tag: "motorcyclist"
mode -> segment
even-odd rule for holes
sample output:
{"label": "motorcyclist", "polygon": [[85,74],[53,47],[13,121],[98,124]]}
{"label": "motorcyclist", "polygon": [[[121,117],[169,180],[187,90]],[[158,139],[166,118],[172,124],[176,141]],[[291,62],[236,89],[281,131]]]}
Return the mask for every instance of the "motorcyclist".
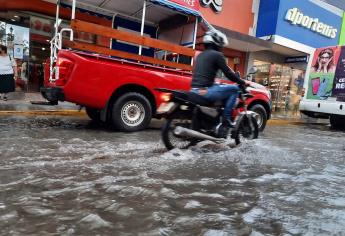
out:
{"label": "motorcyclist", "polygon": [[[231,128],[234,125],[231,119],[232,110],[236,102],[239,92],[240,86],[244,87],[246,86],[246,82],[240,78],[235,72],[228,67],[223,53],[221,52],[224,46],[228,45],[228,39],[223,33],[217,30],[212,30],[207,32],[203,38],[205,49],[197,58],[193,72],[193,76],[191,84],[191,91],[197,93],[212,102],[221,101],[225,101],[225,104],[223,116],[223,124]],[[214,84],[216,75],[220,69],[228,79],[238,84],[239,85],[231,84]]]}

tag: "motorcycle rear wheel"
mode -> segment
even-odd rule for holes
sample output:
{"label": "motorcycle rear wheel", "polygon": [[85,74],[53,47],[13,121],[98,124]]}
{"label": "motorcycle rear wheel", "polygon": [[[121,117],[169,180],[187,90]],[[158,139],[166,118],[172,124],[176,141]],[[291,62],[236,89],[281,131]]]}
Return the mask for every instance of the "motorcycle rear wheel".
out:
{"label": "motorcycle rear wheel", "polygon": [[191,129],[192,127],[192,119],[191,115],[186,115],[185,113],[181,112],[176,112],[166,119],[166,121],[164,125],[163,126],[161,136],[162,134],[162,140],[165,146],[168,150],[171,150],[175,148],[184,149],[186,149],[194,145],[198,142],[196,139],[192,138],[185,137],[179,136],[174,133],[174,129],[178,126]]}
{"label": "motorcycle rear wheel", "polygon": [[249,115],[243,115],[237,123],[233,131],[232,132],[232,137],[235,141],[235,144],[238,145],[242,142],[246,140],[248,140],[257,139],[259,134],[259,129],[258,124],[256,120],[253,116]]}

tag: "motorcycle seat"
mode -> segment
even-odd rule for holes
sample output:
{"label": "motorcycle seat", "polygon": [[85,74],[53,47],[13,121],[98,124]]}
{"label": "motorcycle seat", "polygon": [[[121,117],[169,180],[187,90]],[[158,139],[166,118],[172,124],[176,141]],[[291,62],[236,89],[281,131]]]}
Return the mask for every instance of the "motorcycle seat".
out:
{"label": "motorcycle seat", "polygon": [[188,92],[188,100],[193,103],[196,104],[203,106],[210,107],[221,107],[223,106],[223,102],[222,101],[218,101],[214,102],[208,100],[202,96],[196,93],[192,92]]}

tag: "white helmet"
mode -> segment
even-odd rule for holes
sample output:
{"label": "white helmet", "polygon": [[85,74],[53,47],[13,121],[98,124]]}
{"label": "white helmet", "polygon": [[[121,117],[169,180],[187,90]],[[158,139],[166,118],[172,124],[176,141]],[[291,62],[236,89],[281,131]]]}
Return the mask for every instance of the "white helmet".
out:
{"label": "white helmet", "polygon": [[207,31],[203,38],[203,43],[208,44],[214,44],[220,47],[223,47],[229,44],[228,40],[225,34],[219,31],[214,29],[214,30]]}

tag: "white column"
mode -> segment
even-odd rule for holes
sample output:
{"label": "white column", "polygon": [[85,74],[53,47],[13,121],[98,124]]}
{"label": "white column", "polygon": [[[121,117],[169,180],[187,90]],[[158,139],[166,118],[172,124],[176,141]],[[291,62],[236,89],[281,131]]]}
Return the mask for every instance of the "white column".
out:
{"label": "white column", "polygon": [[[197,34],[198,22],[198,18],[196,17],[194,32],[193,39],[193,49],[197,48],[196,47],[196,40]],[[194,58],[192,58],[191,60],[191,64],[192,66],[194,62]]]}
{"label": "white column", "polygon": [[74,20],[75,18],[76,4],[76,0],[73,0],[72,5],[72,14],[71,19]]}
{"label": "white column", "polygon": [[[143,7],[142,19],[141,26],[141,36],[145,35],[144,34],[145,19],[146,11],[146,0],[144,0]],[[142,55],[142,45],[140,45],[139,48],[139,55]]]}

